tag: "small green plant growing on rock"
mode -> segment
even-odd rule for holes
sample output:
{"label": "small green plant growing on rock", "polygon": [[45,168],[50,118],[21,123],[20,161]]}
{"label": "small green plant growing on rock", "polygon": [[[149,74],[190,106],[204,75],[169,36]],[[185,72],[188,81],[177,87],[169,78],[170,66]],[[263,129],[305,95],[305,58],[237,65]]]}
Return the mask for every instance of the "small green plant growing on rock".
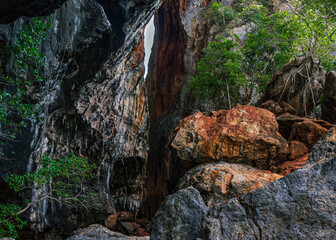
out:
{"label": "small green plant growing on rock", "polygon": [[40,194],[37,200],[28,203],[23,207],[16,204],[0,204],[0,238],[5,237],[18,237],[18,231],[23,228],[26,223],[18,216],[33,207],[36,207],[42,201],[48,201],[52,203],[58,202],[67,207],[72,208],[80,208],[88,210],[94,209],[98,207],[97,194],[89,186],[89,182],[93,180],[93,171],[96,165],[88,163],[88,158],[78,157],[73,154],[69,156],[59,159],[53,159],[49,157],[43,156],[39,167],[35,173],[27,173],[23,175],[11,175],[6,180],[10,188],[20,195],[23,196],[34,189],[36,190],[43,189]]}
{"label": "small green plant growing on rock", "polygon": [[[43,84],[43,78],[42,73],[45,61],[45,57],[42,53],[41,48],[42,41],[46,38],[46,33],[52,26],[48,23],[52,20],[47,21],[42,18],[33,18],[24,26],[22,30],[17,33],[15,42],[10,45],[3,47],[0,51],[2,55],[0,59],[0,139],[8,142],[15,141],[16,134],[19,128],[27,126],[29,121],[33,121],[37,120],[40,109],[32,100],[28,92],[35,85],[39,85]],[[14,72],[9,73],[5,71],[5,63],[11,60]],[[4,157],[4,153],[0,151],[0,159],[13,160]]]}

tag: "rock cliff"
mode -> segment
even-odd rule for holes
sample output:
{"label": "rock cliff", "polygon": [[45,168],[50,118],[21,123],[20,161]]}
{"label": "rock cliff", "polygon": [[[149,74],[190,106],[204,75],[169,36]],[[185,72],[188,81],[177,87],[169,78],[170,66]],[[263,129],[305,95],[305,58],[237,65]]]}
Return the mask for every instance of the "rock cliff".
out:
{"label": "rock cliff", "polygon": [[[43,109],[41,116],[43,123],[32,122],[31,127],[24,130],[22,135],[17,137],[21,143],[12,147],[22,155],[17,155],[20,168],[14,172],[10,162],[1,162],[1,174],[2,180],[12,173],[21,173],[27,170],[32,171],[38,166],[41,155],[56,157],[70,152],[87,157],[98,166],[96,173],[97,180],[95,184],[99,192],[103,213],[113,213],[120,210],[130,210],[137,214],[143,200],[145,192],[144,186],[146,171],[145,165],[148,153],[148,129],[149,119],[144,76],[144,63],[143,28],[160,4],[159,0],[134,1],[68,0],[61,6],[57,1],[53,3],[36,1],[25,7],[25,12],[20,13],[16,8],[16,2],[6,6],[18,15],[1,15],[3,23],[23,15],[41,15],[47,14],[36,7],[32,13],[30,7],[47,5],[44,10],[58,8],[52,15],[52,28],[43,44],[43,52],[47,60],[45,68],[45,84],[40,88],[34,90],[34,96]],[[69,221],[71,214],[60,210],[58,206],[50,206],[46,201],[30,212],[28,218],[40,232],[47,227],[65,228],[68,233],[76,227],[76,221]],[[16,32],[20,30],[26,19],[20,19],[7,25],[0,25],[0,34],[1,42],[6,44],[14,41]],[[93,222],[101,221],[99,214],[83,221]],[[37,189],[32,195],[32,200],[37,198],[41,190]],[[56,211],[63,215],[55,217]],[[10,63],[5,67],[11,71]],[[83,222],[82,218],[77,223]]]}

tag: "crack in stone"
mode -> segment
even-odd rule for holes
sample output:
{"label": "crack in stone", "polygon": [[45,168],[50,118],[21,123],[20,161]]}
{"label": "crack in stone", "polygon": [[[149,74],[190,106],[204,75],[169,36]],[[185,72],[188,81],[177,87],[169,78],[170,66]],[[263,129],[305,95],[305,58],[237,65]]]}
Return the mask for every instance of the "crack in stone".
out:
{"label": "crack in stone", "polygon": [[260,226],[255,217],[255,210],[246,203],[243,203],[243,202],[240,197],[237,197],[237,199],[239,203],[245,210],[248,215],[250,215],[250,217],[254,224],[258,229],[259,233],[259,239],[257,235],[256,238],[257,239],[263,240],[262,239],[262,230]]}

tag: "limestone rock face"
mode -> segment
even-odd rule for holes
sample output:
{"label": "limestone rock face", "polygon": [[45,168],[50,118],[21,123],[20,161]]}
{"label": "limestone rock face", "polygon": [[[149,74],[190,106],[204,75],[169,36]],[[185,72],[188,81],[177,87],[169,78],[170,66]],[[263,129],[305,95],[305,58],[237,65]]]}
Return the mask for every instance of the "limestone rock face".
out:
{"label": "limestone rock face", "polygon": [[[231,239],[239,235],[241,239],[333,239],[336,235],[336,222],[335,209],[336,205],[335,194],[336,150],[335,152],[336,136],[336,128],[333,128],[314,146],[310,154],[307,164],[301,169],[242,197],[233,199],[226,204],[222,206],[217,216],[208,216],[206,223],[207,239]],[[217,225],[210,224],[217,221]]]}
{"label": "limestone rock face", "polygon": [[58,9],[66,0],[30,0],[32,1],[17,0],[9,1],[5,0],[1,0],[0,3],[1,8],[0,11],[0,24],[7,24],[13,21],[22,16],[28,16],[30,17],[39,15],[39,16],[43,15],[47,15],[51,14],[54,10]]}
{"label": "limestone rock face", "polygon": [[[27,128],[24,135],[17,137],[24,142],[14,150],[22,155],[15,156],[23,171],[33,171],[38,165],[42,155],[60,157],[70,152],[86,157],[97,165],[95,186],[98,190],[103,210],[111,214],[124,210],[137,213],[141,206],[145,192],[144,188],[146,171],[146,161],[148,153],[148,132],[149,118],[145,91],[144,64],[143,28],[160,4],[161,0],[125,1],[67,0],[52,16],[52,30],[48,32],[42,48],[47,60],[45,71],[46,78],[40,89],[35,89],[36,94],[32,98],[44,109],[40,116],[44,123],[31,123],[32,128]],[[43,231],[48,224],[53,226],[55,217],[51,206],[42,203],[28,218],[37,225],[38,231]],[[22,27],[23,18],[7,25],[0,25],[0,44],[13,42],[16,34]],[[1,164],[1,179],[7,176],[2,172],[13,173],[10,162]],[[77,227],[69,224],[61,216],[58,226],[67,227],[67,233]],[[99,214],[83,218],[89,223],[98,222]],[[116,175],[122,177],[123,187],[116,181]],[[38,198],[41,191],[35,191],[32,199]],[[5,69],[13,70],[9,62]],[[47,3],[50,1],[31,1]],[[52,1],[56,4],[62,1]]]}
{"label": "limestone rock face", "polygon": [[204,202],[200,194],[196,189],[189,187],[190,188],[183,189],[172,195],[167,197],[154,217],[152,226],[151,239],[156,240],[168,240],[178,239],[193,240],[200,236],[202,231],[202,227],[201,225],[203,217],[207,214],[208,208]]}
{"label": "limestone rock face", "polygon": [[267,110],[250,106],[238,106],[230,110],[223,110],[212,112],[208,116],[201,112],[198,112],[182,120],[177,128],[170,145],[181,159],[203,163],[204,162],[215,162],[223,160],[228,162],[237,163],[243,163],[263,169],[267,169],[271,166],[284,160],[289,153],[287,141],[278,133],[278,126],[274,114]]}
{"label": "limestone rock face", "polygon": [[298,58],[289,63],[281,70],[276,73],[269,84],[267,85],[265,95],[262,101],[272,100],[276,102],[284,101],[290,105],[295,109],[295,115],[302,116],[307,116],[316,106],[316,104],[323,92],[323,88],[325,83],[325,71],[318,61],[311,58]]}
{"label": "limestone rock face", "polygon": [[202,221],[207,214],[210,214],[233,197],[237,197],[259,188],[270,182],[274,181],[282,177],[282,176],[265,171],[255,169],[245,165],[225,163],[217,163],[203,164],[194,168],[188,172],[182,180],[177,192],[167,197],[156,214],[152,222],[152,228],[151,239],[158,239],[162,240],[171,239],[188,239],[193,240],[203,236],[203,228]]}
{"label": "limestone rock face", "polygon": [[149,237],[132,237],[115,232],[111,231],[103,226],[98,224],[94,224],[86,228],[77,230],[75,231],[74,235],[66,239],[67,240],[107,240],[105,239],[112,240],[149,240]]}
{"label": "limestone rock face", "polygon": [[326,81],[324,89],[323,98],[321,106],[322,112],[322,119],[323,119],[331,123],[336,123],[336,72],[334,71],[327,74]]}

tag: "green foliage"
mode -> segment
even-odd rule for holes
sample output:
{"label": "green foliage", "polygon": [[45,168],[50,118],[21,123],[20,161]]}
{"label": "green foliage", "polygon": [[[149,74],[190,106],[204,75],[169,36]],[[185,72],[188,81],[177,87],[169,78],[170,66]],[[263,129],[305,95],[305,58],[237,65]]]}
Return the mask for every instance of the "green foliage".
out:
{"label": "green foliage", "polygon": [[[42,72],[45,60],[45,58],[41,51],[41,42],[45,39],[47,30],[50,29],[50,24],[46,23],[40,18],[33,18],[28,24],[24,26],[22,30],[16,34],[16,40],[13,44],[2,49],[2,52],[6,52],[6,55],[13,59],[13,65],[15,70],[15,74],[7,74],[3,68],[3,62],[0,66],[0,129],[1,131],[0,138],[7,141],[13,139],[18,128],[27,126],[27,120],[36,120],[40,109],[39,107],[34,105],[28,98],[27,90],[35,84],[41,84],[43,77],[40,73]],[[18,122],[10,119],[22,119]]]}
{"label": "green foliage", "polygon": [[93,164],[90,164],[86,158],[78,157],[73,154],[70,156],[55,160],[49,157],[43,156],[37,171],[33,173],[27,173],[23,175],[10,175],[6,180],[10,188],[22,196],[33,188],[38,189],[44,188],[39,197],[35,202],[28,203],[27,206],[22,209],[16,205],[0,205],[0,237],[16,237],[18,230],[22,229],[24,222],[17,216],[32,207],[36,206],[41,200],[47,200],[50,202],[59,202],[68,207],[75,208],[83,208],[87,210],[98,208],[98,196],[92,189],[88,187],[91,180],[93,180],[93,170],[97,167]]}
{"label": "green foliage", "polygon": [[[254,26],[251,31],[247,36],[246,44],[244,44],[243,51],[246,62],[245,71],[250,77],[251,82],[258,87],[259,92],[264,92],[265,88],[271,77],[287,63],[297,54],[296,50],[295,41],[299,36],[296,30],[299,26],[299,22],[294,19],[286,12],[278,12],[268,15],[266,11],[262,11],[253,17]],[[251,93],[252,89],[251,88],[247,90]]]}
{"label": "green foliage", "polygon": [[8,205],[0,204],[0,237],[3,238],[7,237],[16,238],[18,237],[18,230],[22,229],[26,223],[26,222],[19,218],[18,213],[20,209],[19,205],[11,204]]}
{"label": "green foliage", "polygon": [[299,35],[295,44],[301,54],[307,57],[319,58],[327,71],[335,70],[335,63],[336,59],[334,55],[336,51],[336,14],[333,10],[336,6],[336,2],[325,0],[320,1],[312,0],[307,0],[299,1],[294,1],[292,11],[296,14],[292,17],[298,22],[297,34]]}
{"label": "green foliage", "polygon": [[222,28],[223,29],[233,20],[234,20],[237,15],[235,11],[231,8],[223,6],[221,2],[213,1],[212,2],[207,10],[206,9],[205,15],[210,23],[212,24],[216,24]]}
{"label": "green foliage", "polygon": [[211,42],[204,50],[205,57],[201,58],[197,66],[197,74],[189,80],[189,89],[195,94],[205,99],[214,99],[220,97],[227,100],[227,107],[231,108],[231,102],[236,103],[239,99],[239,94],[238,94],[240,86],[244,85],[245,80],[242,69],[243,56],[240,50],[240,46],[235,42],[239,41],[236,35],[236,41],[223,38],[217,39],[219,41]]}
{"label": "green foliage", "polygon": [[[234,48],[240,51],[239,58],[234,63],[238,65],[233,69],[239,69],[248,76],[246,80],[238,80],[244,87],[245,98],[242,102],[249,102],[254,91],[257,90],[262,94],[265,90],[266,86],[276,72],[281,69],[292,59],[298,56],[303,56],[313,58],[319,58],[324,68],[328,71],[336,69],[336,60],[335,56],[336,50],[336,13],[332,10],[336,8],[336,2],[325,0],[321,1],[313,0],[296,0],[289,4],[292,10],[290,13],[283,11],[273,13],[269,12],[271,5],[267,4],[267,1],[261,1],[257,4],[243,0],[234,2],[234,7],[238,13],[240,23],[249,25],[251,29],[242,48],[235,46]],[[224,79],[230,83],[228,85],[232,88],[231,93],[233,92],[238,95],[237,85],[231,83],[238,81],[235,76],[230,81],[231,69],[225,67],[227,56],[218,54],[213,54],[216,43],[210,43],[205,52],[205,56],[198,65],[197,74],[190,82],[190,87],[196,95],[205,98],[212,99],[223,93],[219,90],[224,87],[217,82],[225,82]],[[211,15],[220,22],[223,22],[221,13],[223,12],[221,4],[215,2],[210,6]],[[222,72],[219,74],[213,72],[213,66],[216,69],[222,66]]]}

